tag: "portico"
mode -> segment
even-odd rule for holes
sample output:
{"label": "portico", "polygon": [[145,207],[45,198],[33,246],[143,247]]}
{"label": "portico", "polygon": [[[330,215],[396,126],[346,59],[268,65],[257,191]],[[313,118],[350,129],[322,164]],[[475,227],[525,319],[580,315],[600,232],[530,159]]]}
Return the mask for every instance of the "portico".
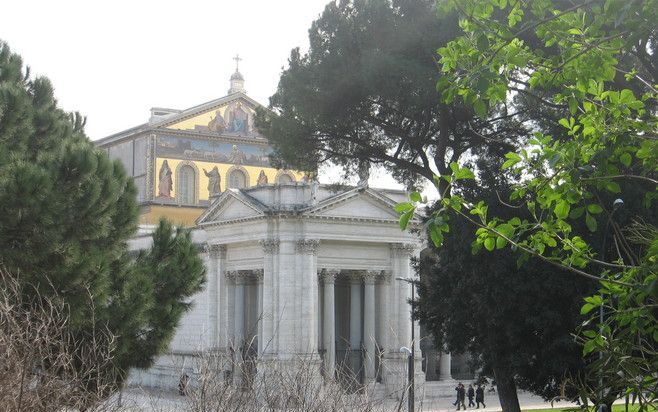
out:
{"label": "portico", "polygon": [[[194,308],[185,317],[171,347],[173,353],[186,353],[185,348],[202,347],[215,353],[223,353],[232,360],[232,378],[241,380],[243,372],[264,373],[268,362],[296,362],[302,359],[317,369],[317,376],[340,381],[350,385],[382,384],[388,394],[404,388],[406,360],[399,347],[415,344],[420,354],[418,342],[412,343],[408,301],[411,297],[411,285],[393,279],[411,276],[411,257],[419,253],[421,243],[417,236],[400,230],[395,205],[406,198],[405,192],[357,187],[338,190],[316,184],[293,183],[260,186],[248,189],[228,189],[215,199],[198,220],[194,235],[205,244],[208,288],[195,300]],[[248,362],[257,367],[258,372],[240,366]]]}
{"label": "portico", "polygon": [[322,365],[321,372],[327,379],[348,373],[360,383],[393,381],[394,368],[400,360],[399,347],[412,345],[408,302],[411,293],[409,285],[391,281],[395,277],[407,277],[411,273],[410,257],[420,249],[419,240],[410,234],[400,231],[393,207],[405,194],[401,192],[382,193],[362,186],[335,194],[320,185],[291,184],[287,185],[270,185],[244,190],[229,190],[214,200],[211,206],[199,219],[197,226],[206,233],[210,261],[208,277],[211,289],[217,284],[217,302],[211,311],[218,320],[214,347],[232,354],[238,363],[246,353],[256,354],[260,359],[284,361],[302,357]]}

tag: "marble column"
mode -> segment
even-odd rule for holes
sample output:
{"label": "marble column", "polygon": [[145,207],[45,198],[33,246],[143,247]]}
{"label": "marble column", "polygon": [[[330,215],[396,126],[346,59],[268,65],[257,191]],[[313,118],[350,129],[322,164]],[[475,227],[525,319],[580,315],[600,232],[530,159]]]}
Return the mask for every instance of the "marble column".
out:
{"label": "marble column", "polygon": [[413,245],[402,243],[390,243],[391,261],[391,272],[387,289],[387,308],[386,312],[387,322],[387,332],[388,342],[386,348],[382,378],[388,392],[398,391],[406,384],[408,363],[406,354],[400,352],[401,347],[411,347],[411,331],[410,306],[408,302],[411,295],[411,285],[404,281],[396,280],[396,278],[408,278],[410,274],[410,255],[413,251]]}
{"label": "marble column", "polygon": [[236,356],[236,363],[240,363],[242,360],[242,352],[244,341],[244,328],[245,298],[245,291],[244,293],[246,277],[237,271],[235,271],[230,274],[235,279],[234,312],[234,345]]}
{"label": "marble column", "polygon": [[391,276],[390,271],[381,271],[376,286],[376,298],[377,316],[376,320],[377,340],[380,350],[388,350],[392,344],[389,335],[391,330],[388,318],[389,306],[389,297],[388,293],[391,285]]}
{"label": "marble column", "polygon": [[[410,348],[413,343],[411,341],[411,308],[409,302],[411,298],[411,285],[407,282],[398,280],[394,280],[394,288],[398,289],[397,298],[395,304],[397,309],[399,341],[400,346],[405,346]],[[414,250],[413,244],[394,244],[392,248],[393,250],[393,257],[396,262],[396,272],[392,273],[395,278],[400,278],[407,279],[411,277],[410,273],[411,267],[410,257]]]}
{"label": "marble column", "polygon": [[365,375],[367,379],[371,380],[375,378],[375,364],[376,350],[375,321],[376,317],[375,306],[375,284],[376,278],[379,272],[375,271],[367,271],[364,275],[364,332],[363,340],[365,351]]}
{"label": "marble column", "polygon": [[259,242],[263,249],[264,254],[262,291],[261,334],[259,338],[259,352],[261,356],[268,354],[272,354],[276,352],[274,339],[275,323],[274,311],[275,281],[274,271],[275,269],[275,258],[279,251],[279,239],[264,239]]}
{"label": "marble column", "polygon": [[212,286],[209,286],[209,318],[212,332],[212,343],[215,348],[227,348],[227,332],[226,321],[228,317],[227,292],[227,280],[224,275],[226,260],[226,246],[217,244],[208,244],[207,249],[210,260],[210,265],[208,274],[209,282]]}
{"label": "marble column", "polygon": [[306,354],[312,358],[318,359],[317,344],[317,334],[318,326],[317,322],[318,302],[318,289],[316,255],[317,249],[319,245],[319,240],[315,239],[302,239],[297,241],[296,247],[296,251],[301,257],[302,266],[299,293],[297,297],[300,301],[300,312],[297,314],[298,318],[299,341],[297,343],[299,352]]}
{"label": "marble column", "polygon": [[323,270],[322,277],[324,285],[323,336],[323,344],[325,351],[325,376],[329,379],[333,379],[335,375],[336,349],[335,346],[335,281],[339,271],[337,270]]}
{"label": "marble column", "polygon": [[452,380],[451,371],[451,354],[448,352],[442,352],[440,356],[439,363],[439,380]]}
{"label": "marble column", "polygon": [[361,334],[362,329],[361,306],[361,291],[362,275],[354,273],[350,277],[350,350],[361,350],[362,337]]}
{"label": "marble column", "polygon": [[256,277],[257,283],[257,326],[256,330],[257,335],[258,353],[259,357],[262,355],[264,347],[263,332],[263,293],[264,277],[264,273],[263,269],[253,271]]}

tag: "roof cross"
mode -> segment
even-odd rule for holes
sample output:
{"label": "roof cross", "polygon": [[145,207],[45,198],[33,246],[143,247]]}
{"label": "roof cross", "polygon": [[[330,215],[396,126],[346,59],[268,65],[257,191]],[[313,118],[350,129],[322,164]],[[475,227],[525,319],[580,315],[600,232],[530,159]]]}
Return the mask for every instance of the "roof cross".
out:
{"label": "roof cross", "polygon": [[239,54],[235,54],[237,55],[232,59],[236,61],[236,72],[238,72],[239,66],[239,62],[244,59],[239,57]]}

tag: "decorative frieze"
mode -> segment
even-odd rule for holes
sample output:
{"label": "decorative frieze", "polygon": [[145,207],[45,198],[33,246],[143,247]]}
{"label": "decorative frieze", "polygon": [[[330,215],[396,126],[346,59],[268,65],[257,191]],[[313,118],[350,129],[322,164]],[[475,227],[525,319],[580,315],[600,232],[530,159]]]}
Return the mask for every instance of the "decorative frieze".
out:
{"label": "decorative frieze", "polygon": [[278,253],[279,249],[279,245],[280,243],[279,239],[264,239],[259,241],[259,243],[262,247],[265,254],[273,254]]}
{"label": "decorative frieze", "polygon": [[319,240],[315,239],[302,239],[297,241],[296,245],[296,249],[298,253],[307,254],[316,254],[319,244]]}

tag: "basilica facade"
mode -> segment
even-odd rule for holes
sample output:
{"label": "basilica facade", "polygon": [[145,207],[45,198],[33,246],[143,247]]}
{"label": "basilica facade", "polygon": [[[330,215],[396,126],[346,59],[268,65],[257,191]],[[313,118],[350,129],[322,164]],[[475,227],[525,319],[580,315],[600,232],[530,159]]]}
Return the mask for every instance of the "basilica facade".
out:
{"label": "basilica facade", "polygon": [[[419,326],[411,322],[409,302],[413,288],[403,280],[412,277],[411,261],[425,247],[417,234],[400,231],[395,205],[407,199],[405,191],[370,188],[365,175],[355,187],[322,185],[297,171],[273,169],[269,161],[270,145],[254,126],[254,115],[258,104],[244,93],[244,79],[237,69],[230,79],[229,95],[185,110],[153,108],[148,122],[96,142],[113,158],[121,161],[138,186],[141,228],[129,245],[135,252],[149,247],[155,224],[162,217],[191,229],[207,268],[207,287],[194,297],[192,308],[184,317],[168,350],[151,369],[130,372],[131,383],[162,388],[175,388],[182,373],[194,376],[194,359],[207,352],[225,355],[231,366],[226,374],[233,380],[239,379],[240,364],[248,361],[289,362],[302,358],[312,363],[324,377],[337,377],[346,371],[360,383],[381,385],[389,394],[405,386],[406,354],[399,349],[415,347],[420,356]],[[450,354],[435,355],[431,364],[445,378],[450,376]],[[423,382],[421,356],[417,357],[417,382]],[[418,227],[421,221],[415,217],[409,226]]]}
{"label": "basilica facade", "polygon": [[212,197],[218,195],[227,188],[243,188],[272,183],[293,183],[301,180],[302,175],[294,171],[276,169],[271,166],[268,158],[271,148],[254,127],[254,113],[259,104],[245,94],[243,77],[237,70],[230,78],[230,88],[226,96],[184,110],[160,108],[152,108],[148,122],[96,141],[97,146],[107,151],[110,158],[120,160],[128,173],[132,176],[137,187],[140,206],[140,224],[156,224],[160,217],[166,217],[174,223],[193,227],[196,220],[209,205]]}

